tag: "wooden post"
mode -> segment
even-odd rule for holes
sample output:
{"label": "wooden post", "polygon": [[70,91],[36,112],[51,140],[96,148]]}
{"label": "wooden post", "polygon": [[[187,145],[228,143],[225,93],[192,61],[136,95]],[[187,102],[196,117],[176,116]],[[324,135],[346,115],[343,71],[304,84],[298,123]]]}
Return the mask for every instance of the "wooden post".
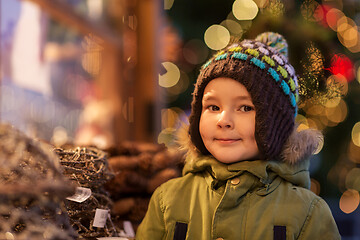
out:
{"label": "wooden post", "polygon": [[136,70],[135,97],[135,126],[136,124],[135,134],[136,140],[157,141],[157,136],[161,128],[160,124],[161,114],[160,116],[161,106],[159,93],[158,76],[159,71],[158,69],[160,64],[159,61],[157,44],[160,37],[158,33],[159,32],[160,6],[161,1],[145,0],[138,0],[137,8],[138,24],[138,54]]}

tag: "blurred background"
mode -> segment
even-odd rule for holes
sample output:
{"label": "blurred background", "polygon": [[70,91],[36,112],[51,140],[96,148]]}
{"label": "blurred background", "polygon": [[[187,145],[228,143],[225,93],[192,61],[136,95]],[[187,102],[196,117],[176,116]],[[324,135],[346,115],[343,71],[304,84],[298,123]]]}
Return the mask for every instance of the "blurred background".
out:
{"label": "blurred background", "polygon": [[237,39],[252,38],[263,31],[273,31],[282,34],[288,40],[290,60],[302,80],[314,80],[311,84],[318,87],[340,86],[341,96],[302,101],[297,119],[300,128],[317,128],[325,134],[325,141],[312,160],[311,173],[311,190],[325,199],[332,211],[344,239],[360,239],[360,212],[359,208],[360,168],[360,1],[356,0],[222,0],[157,0],[0,0],[0,120],[12,124],[34,138],[39,138],[59,146],[70,142],[78,146],[94,145],[102,149],[117,148],[124,141],[134,141],[164,144],[168,147],[176,145],[174,134],[186,122],[190,111],[191,95],[199,69],[215,52]]}

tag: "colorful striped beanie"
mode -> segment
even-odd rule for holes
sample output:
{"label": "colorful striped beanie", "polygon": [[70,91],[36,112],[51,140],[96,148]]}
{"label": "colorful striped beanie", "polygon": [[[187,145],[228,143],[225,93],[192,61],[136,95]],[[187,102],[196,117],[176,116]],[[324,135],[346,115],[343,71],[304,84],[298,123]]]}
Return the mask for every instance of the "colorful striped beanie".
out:
{"label": "colorful striped beanie", "polygon": [[297,105],[299,98],[297,78],[294,69],[288,61],[288,56],[287,43],[283,36],[279,34],[271,32],[261,33],[255,40],[244,40],[220,51],[210,59],[207,63],[203,65],[198,76],[193,95],[192,108],[189,120],[190,124],[189,131],[190,136],[193,143],[202,154],[209,154],[202,140],[199,130],[199,123],[202,110],[202,98],[205,87],[211,80],[220,77],[228,77],[238,81],[244,85],[250,94],[256,110],[255,131],[255,136],[259,150],[263,158],[268,160],[278,158],[284,144],[294,128],[294,124],[297,111]]}

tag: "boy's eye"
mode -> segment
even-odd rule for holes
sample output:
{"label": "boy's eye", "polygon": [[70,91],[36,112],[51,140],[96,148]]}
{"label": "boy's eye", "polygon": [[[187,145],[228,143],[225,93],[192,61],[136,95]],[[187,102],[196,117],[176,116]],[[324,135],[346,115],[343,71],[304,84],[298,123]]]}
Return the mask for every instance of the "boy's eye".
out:
{"label": "boy's eye", "polygon": [[254,110],[254,107],[249,106],[245,105],[243,106],[241,106],[239,110],[243,112],[248,112]]}
{"label": "boy's eye", "polygon": [[217,106],[215,105],[211,105],[207,107],[209,110],[214,111],[218,111],[221,109]]}

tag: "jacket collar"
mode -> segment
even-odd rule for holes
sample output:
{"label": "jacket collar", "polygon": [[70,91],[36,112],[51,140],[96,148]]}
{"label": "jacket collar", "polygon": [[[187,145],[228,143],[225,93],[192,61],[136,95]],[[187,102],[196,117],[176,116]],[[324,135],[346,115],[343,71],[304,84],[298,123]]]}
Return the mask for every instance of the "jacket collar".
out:
{"label": "jacket collar", "polygon": [[310,187],[309,164],[309,160],[293,165],[288,164],[280,161],[265,161],[261,160],[243,161],[231,164],[225,164],[218,161],[210,156],[202,156],[194,162],[188,155],[183,171],[183,174],[207,171],[211,174],[213,178],[219,181],[225,181],[240,175],[245,172],[249,173],[257,178],[261,182],[266,185],[271,183],[278,176],[281,178],[298,186],[308,188]]}

